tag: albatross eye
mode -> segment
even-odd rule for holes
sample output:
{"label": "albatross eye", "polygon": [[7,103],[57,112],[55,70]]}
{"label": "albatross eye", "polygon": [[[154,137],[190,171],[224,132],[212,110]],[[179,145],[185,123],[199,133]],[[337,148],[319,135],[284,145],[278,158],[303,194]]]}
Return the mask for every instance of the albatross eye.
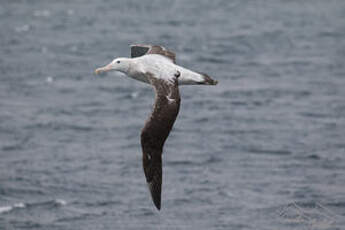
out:
{"label": "albatross eye", "polygon": [[120,64],[118,63],[120,63],[119,59],[116,63]]}

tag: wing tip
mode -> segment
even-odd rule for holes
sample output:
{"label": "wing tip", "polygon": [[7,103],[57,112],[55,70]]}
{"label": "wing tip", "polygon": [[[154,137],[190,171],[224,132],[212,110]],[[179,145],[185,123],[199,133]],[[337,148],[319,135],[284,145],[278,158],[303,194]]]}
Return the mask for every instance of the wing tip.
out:
{"label": "wing tip", "polygon": [[147,185],[151,194],[152,200],[156,208],[160,211],[161,207],[161,191],[158,191],[153,188],[153,186],[152,182],[148,182]]}
{"label": "wing tip", "polygon": [[146,54],[151,48],[150,46],[141,45],[137,44],[132,44],[134,45],[130,45],[131,53],[131,57],[134,58],[142,56]]}
{"label": "wing tip", "polygon": [[138,57],[142,56],[146,54],[159,54],[164,56],[172,60],[173,63],[176,63],[176,54],[173,52],[167,49],[163,46],[162,45],[144,44],[130,44],[131,52],[131,57]]}
{"label": "wing tip", "polygon": [[161,207],[160,201],[158,202],[154,202],[154,204],[158,211],[160,211]]}

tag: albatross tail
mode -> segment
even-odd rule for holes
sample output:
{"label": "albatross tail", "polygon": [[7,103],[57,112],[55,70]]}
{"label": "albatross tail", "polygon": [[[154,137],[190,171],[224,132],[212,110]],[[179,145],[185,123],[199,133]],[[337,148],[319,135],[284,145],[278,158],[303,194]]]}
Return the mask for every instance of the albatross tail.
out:
{"label": "albatross tail", "polygon": [[179,86],[180,85],[215,85],[219,82],[210,77],[210,76],[204,73],[199,73],[180,67],[179,72],[181,73],[178,79]]}
{"label": "albatross tail", "polygon": [[219,82],[218,81],[211,78],[211,77],[204,73],[200,73],[200,74],[203,78],[203,81],[197,84],[211,85],[215,85]]}

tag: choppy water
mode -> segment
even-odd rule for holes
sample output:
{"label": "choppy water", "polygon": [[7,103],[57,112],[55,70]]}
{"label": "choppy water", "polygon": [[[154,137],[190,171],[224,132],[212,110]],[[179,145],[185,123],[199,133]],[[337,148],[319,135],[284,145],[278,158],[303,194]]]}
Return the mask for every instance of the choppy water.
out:
{"label": "choppy water", "polygon": [[[80,0],[70,1],[22,0],[2,0],[0,8],[0,229],[273,229],[344,229],[345,217],[345,2],[316,0],[218,1],[197,0],[143,1]],[[180,114],[165,147],[162,210],[157,213],[150,199],[141,165],[140,130],[151,109],[153,94],[150,87],[117,74],[105,77],[94,77],[93,70],[117,56],[128,56],[130,43],[159,43],[177,52],[178,64],[200,71],[206,72],[221,82],[215,87],[189,86],[181,87],[182,101]]]}

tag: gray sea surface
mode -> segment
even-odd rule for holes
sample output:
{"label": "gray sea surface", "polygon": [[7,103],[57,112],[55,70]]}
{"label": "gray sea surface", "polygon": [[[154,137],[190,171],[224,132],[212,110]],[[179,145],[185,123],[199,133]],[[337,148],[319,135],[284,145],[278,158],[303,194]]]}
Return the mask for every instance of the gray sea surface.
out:
{"label": "gray sea surface", "polygon": [[[0,0],[0,229],[84,230],[129,229],[218,229],[268,230],[305,229],[345,229],[345,0],[214,0],[138,0]],[[179,116],[164,148],[163,171],[162,211],[158,212],[153,205],[144,177],[141,161],[140,131],[152,108],[154,96],[151,86],[130,79],[119,73],[97,76],[93,74],[95,68],[105,65],[118,56],[129,56],[129,45],[133,43],[161,44],[177,53],[177,64],[208,74],[220,82],[217,86],[180,86],[182,100]]]}

